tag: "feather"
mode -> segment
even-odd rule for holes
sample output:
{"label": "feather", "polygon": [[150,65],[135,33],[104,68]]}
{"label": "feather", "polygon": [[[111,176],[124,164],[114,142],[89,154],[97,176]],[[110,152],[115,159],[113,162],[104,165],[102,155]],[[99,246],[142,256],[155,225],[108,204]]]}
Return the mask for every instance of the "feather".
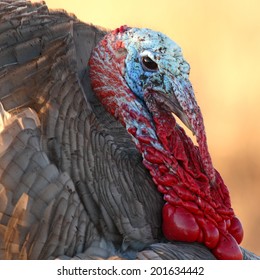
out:
{"label": "feather", "polygon": [[[16,1],[6,0],[0,2],[0,103],[0,139],[1,143],[0,150],[0,259],[133,259],[198,258],[197,250],[202,250],[202,256],[212,257],[210,251],[196,244],[177,243],[163,244],[161,229],[161,213],[163,201],[142,161],[141,157],[125,128],[109,114],[97,99],[90,85],[88,63],[92,50],[108,31],[85,23],[61,11],[49,11],[45,3],[31,3],[27,1]],[[251,258],[250,253],[244,253]]]}

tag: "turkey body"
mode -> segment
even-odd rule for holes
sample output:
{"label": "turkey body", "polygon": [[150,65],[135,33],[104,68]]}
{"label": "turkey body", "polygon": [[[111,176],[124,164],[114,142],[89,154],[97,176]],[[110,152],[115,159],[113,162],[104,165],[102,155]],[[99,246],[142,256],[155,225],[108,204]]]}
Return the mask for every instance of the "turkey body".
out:
{"label": "turkey body", "polygon": [[[149,259],[215,259],[209,250],[200,244],[165,242],[161,230],[161,212],[163,204],[162,196],[157,190],[148,172],[142,163],[142,158],[124,127],[107,112],[97,99],[90,86],[87,66],[91,51],[106,33],[103,29],[80,22],[74,17],[62,12],[50,12],[45,4],[34,4],[24,1],[0,1],[0,97],[1,101],[0,114],[1,134],[0,145],[0,259],[35,259],[78,258],[82,259],[105,258]],[[257,258],[257,257],[243,249],[244,258]]]}

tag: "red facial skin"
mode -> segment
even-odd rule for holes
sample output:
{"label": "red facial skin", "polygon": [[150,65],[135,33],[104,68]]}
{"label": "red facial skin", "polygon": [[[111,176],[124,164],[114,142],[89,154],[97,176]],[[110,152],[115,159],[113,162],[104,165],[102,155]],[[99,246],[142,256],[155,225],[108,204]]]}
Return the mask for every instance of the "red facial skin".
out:
{"label": "red facial skin", "polygon": [[[219,173],[215,170],[214,181],[205,171],[205,161],[209,166],[211,162],[208,152],[203,124],[197,130],[197,139],[202,143],[199,148],[193,144],[182,128],[176,124],[175,120],[171,113],[161,109],[160,105],[156,97],[158,93],[148,89],[144,96],[148,110],[143,107],[127,85],[122,75],[124,71],[124,62],[126,55],[123,43],[120,39],[120,34],[128,29],[124,27],[107,35],[95,49],[89,63],[91,82],[93,89],[103,105],[113,115],[125,126],[143,157],[143,163],[149,171],[159,191],[164,194],[165,204],[162,211],[163,222],[162,226],[165,237],[169,240],[204,243],[212,252],[217,259],[242,259],[243,255],[238,244],[242,241],[243,235],[242,226],[231,207],[229,192]],[[202,118],[199,112],[198,118]]]}

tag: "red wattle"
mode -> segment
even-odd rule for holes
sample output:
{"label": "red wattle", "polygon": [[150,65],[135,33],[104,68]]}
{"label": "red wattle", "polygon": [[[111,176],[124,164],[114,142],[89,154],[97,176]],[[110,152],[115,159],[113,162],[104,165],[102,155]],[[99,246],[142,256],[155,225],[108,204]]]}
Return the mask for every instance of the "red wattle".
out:
{"label": "red wattle", "polygon": [[166,203],[163,208],[162,212],[163,218],[163,224],[162,226],[165,237],[170,240],[177,240],[190,242],[194,242],[198,240],[200,230],[198,225],[193,215],[189,212],[183,208],[178,207],[174,208],[171,204]]}
{"label": "red wattle", "polygon": [[232,235],[230,234],[226,234],[224,235],[220,234],[220,236],[219,241],[217,245],[212,251],[214,255],[215,255],[217,259],[226,260],[241,260],[243,257],[243,255],[236,241]]}
{"label": "red wattle", "polygon": [[206,217],[197,217],[197,220],[203,232],[204,239],[204,243],[208,248],[212,249],[216,246],[219,241],[219,231],[215,225],[210,221],[206,219],[204,218]]}
{"label": "red wattle", "polygon": [[240,221],[237,217],[233,217],[233,220],[232,218],[231,223],[229,229],[228,229],[230,233],[236,240],[239,245],[242,241],[243,237],[243,229]]}

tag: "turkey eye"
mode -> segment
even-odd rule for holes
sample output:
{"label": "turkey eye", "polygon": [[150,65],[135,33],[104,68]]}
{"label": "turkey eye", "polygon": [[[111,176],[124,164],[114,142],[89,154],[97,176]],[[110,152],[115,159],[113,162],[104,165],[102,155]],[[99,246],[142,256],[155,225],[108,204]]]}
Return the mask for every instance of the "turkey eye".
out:
{"label": "turkey eye", "polygon": [[145,57],[142,57],[142,65],[143,65],[145,70],[154,71],[156,71],[158,68],[158,66],[156,62],[155,62],[147,56],[143,56]]}

